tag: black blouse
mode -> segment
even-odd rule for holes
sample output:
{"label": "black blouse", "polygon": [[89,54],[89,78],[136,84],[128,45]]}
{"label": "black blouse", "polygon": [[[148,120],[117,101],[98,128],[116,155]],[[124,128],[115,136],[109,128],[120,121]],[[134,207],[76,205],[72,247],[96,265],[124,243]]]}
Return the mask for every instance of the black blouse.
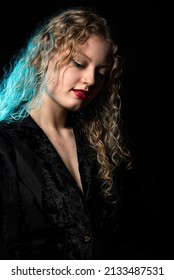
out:
{"label": "black blouse", "polygon": [[146,240],[147,224],[141,220],[146,219],[144,201],[130,172],[121,170],[116,174],[115,191],[117,203],[111,203],[106,201],[101,194],[100,189],[101,183],[97,178],[97,166],[94,152],[90,147],[81,127],[77,125],[73,126],[76,140],[79,168],[82,183],[84,192],[82,192],[55,149],[40,127],[35,122],[30,116],[21,121],[9,124],[1,123],[0,128],[0,239],[1,259],[89,259],[123,259],[142,258],[146,245]]}

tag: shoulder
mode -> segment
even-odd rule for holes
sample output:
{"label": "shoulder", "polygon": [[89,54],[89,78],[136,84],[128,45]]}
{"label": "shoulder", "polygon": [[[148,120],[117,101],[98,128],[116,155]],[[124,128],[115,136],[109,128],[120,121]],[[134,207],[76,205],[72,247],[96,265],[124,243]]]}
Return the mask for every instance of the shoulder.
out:
{"label": "shoulder", "polygon": [[120,205],[122,206],[122,215],[124,216],[123,220],[127,221],[127,223],[132,222],[132,219],[140,220],[143,221],[143,216],[146,221],[151,211],[148,199],[141,183],[136,172],[136,170],[132,169],[130,170],[125,170],[120,173],[116,182],[118,188],[120,201]]}
{"label": "shoulder", "polygon": [[0,154],[1,164],[2,162],[5,166],[5,162],[13,162],[15,158],[15,142],[17,138],[19,128],[18,128],[19,126],[17,122],[8,123],[2,122],[0,122]]}
{"label": "shoulder", "polygon": [[1,138],[5,137],[4,138],[14,134],[15,130],[15,129],[17,126],[16,122],[14,123],[12,123],[0,122],[0,136]]}
{"label": "shoulder", "polygon": [[135,190],[139,187],[139,183],[134,169],[127,169],[126,166],[121,166],[117,172],[116,173],[116,182],[118,185],[120,193],[125,194],[131,191]]}
{"label": "shoulder", "polygon": [[11,136],[11,132],[10,125],[5,123],[2,123],[1,121],[0,126],[0,148],[2,148],[5,143],[7,145],[8,144],[11,137],[9,136]]}
{"label": "shoulder", "polygon": [[0,125],[0,150],[1,150],[8,146],[12,145],[13,140],[16,133],[17,127],[18,126],[14,123],[9,124],[7,123],[1,122]]}
{"label": "shoulder", "polygon": [[27,137],[30,135],[31,129],[38,129],[38,127],[34,121],[32,120],[30,116],[27,117],[19,121],[14,121],[10,123],[2,122],[0,122],[0,136],[1,140],[4,139],[8,138],[13,139],[17,137],[21,138],[27,135]]}
{"label": "shoulder", "polygon": [[14,161],[14,157],[15,157],[13,141],[12,130],[11,130],[9,125],[4,123],[0,123],[0,166],[0,171],[2,174],[2,171],[7,169],[8,168],[9,168],[10,163]]}
{"label": "shoulder", "polygon": [[128,217],[129,215],[131,219],[135,216],[140,215],[147,210],[148,206],[148,200],[140,180],[138,177],[136,170],[133,168],[128,170],[125,168],[120,168],[117,172],[114,181],[114,185],[113,187],[119,200],[119,204],[121,207],[123,212],[122,213]]}

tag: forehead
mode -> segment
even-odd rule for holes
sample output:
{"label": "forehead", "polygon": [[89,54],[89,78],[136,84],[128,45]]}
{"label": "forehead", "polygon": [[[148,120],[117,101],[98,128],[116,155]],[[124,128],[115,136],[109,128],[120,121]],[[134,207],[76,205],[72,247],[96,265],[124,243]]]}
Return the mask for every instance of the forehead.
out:
{"label": "forehead", "polygon": [[79,45],[77,48],[77,53],[78,53],[85,56],[86,57],[90,60],[97,62],[99,64],[105,64],[111,63],[112,57],[112,45],[105,40],[104,38],[97,36],[91,36],[84,45]]}

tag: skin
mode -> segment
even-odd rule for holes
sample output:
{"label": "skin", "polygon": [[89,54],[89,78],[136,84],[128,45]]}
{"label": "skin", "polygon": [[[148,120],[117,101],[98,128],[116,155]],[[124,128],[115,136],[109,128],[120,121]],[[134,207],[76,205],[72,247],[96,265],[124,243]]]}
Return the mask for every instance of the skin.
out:
{"label": "skin", "polygon": [[[67,115],[69,111],[79,111],[85,106],[89,104],[101,90],[104,84],[105,76],[110,69],[111,63],[111,46],[103,39],[99,37],[91,36],[85,44],[79,47],[79,51],[71,61],[64,65],[59,66],[58,75],[54,75],[52,68],[55,64],[57,59],[56,55],[50,63],[47,72],[47,80],[50,81],[45,91],[42,95],[43,99],[43,107],[38,111],[30,112],[33,117],[35,116],[41,120],[46,121],[47,119],[47,125],[49,124],[59,128],[60,121],[64,127],[66,123]],[[86,99],[79,98],[75,93],[75,89],[82,89],[88,91],[88,98]]]}
{"label": "skin", "polygon": [[[82,191],[82,187],[78,167],[75,138],[72,128],[68,126],[67,121],[68,113],[71,111],[80,111],[84,106],[88,106],[91,101],[99,94],[104,84],[106,74],[107,74],[111,66],[111,46],[102,38],[95,36],[91,36],[85,44],[79,47],[77,53],[73,59],[67,63],[59,66],[57,76],[53,71],[57,59],[56,55],[49,64],[46,76],[48,83],[42,95],[43,99],[43,106],[38,110],[31,110],[30,115],[43,130],[61,157],[66,166],[76,181]],[[85,91],[85,96],[83,91]]]}

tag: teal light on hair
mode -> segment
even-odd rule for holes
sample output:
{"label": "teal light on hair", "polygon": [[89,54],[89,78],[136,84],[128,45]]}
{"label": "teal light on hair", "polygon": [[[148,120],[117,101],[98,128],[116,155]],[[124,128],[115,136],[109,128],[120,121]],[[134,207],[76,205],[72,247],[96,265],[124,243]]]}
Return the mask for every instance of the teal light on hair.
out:
{"label": "teal light on hair", "polygon": [[5,121],[9,123],[15,120],[20,120],[28,115],[28,111],[31,105],[33,99],[38,91],[39,85],[38,77],[38,73],[36,73],[36,68],[34,67],[34,63],[32,63],[32,56],[33,46],[31,42],[30,42],[27,49],[23,49],[16,57],[11,63],[9,69],[5,73],[3,78],[0,84],[0,121]]}
{"label": "teal light on hair", "polygon": [[26,47],[21,50],[11,61],[9,68],[5,72],[4,76],[0,83],[0,121],[4,121],[9,123],[15,120],[21,120],[26,117],[31,109],[41,106],[40,97],[44,86],[45,74],[46,69],[55,44],[54,35],[43,28],[36,30],[36,31],[31,38],[27,43]]}

